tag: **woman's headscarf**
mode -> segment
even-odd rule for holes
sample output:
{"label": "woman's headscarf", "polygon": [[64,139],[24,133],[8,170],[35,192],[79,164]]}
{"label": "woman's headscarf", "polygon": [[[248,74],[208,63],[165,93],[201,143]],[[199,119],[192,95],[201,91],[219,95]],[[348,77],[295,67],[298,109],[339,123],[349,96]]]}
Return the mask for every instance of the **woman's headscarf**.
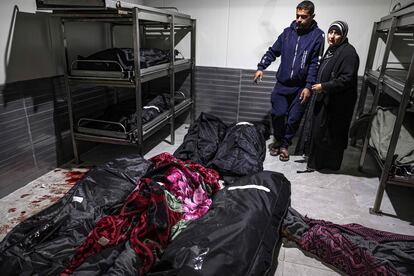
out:
{"label": "woman's headscarf", "polygon": [[323,59],[328,59],[333,56],[333,54],[336,50],[343,42],[347,41],[348,28],[348,24],[346,22],[337,20],[339,21],[334,21],[330,26],[328,30],[328,34],[331,30],[334,30],[338,32],[342,37],[342,38],[339,44],[334,46],[329,46],[324,56],[323,55]]}
{"label": "woman's headscarf", "polygon": [[339,21],[335,21],[329,26],[328,33],[332,30],[334,30],[338,32],[342,37],[341,43],[346,39],[348,32],[348,25],[346,22],[337,20]]}

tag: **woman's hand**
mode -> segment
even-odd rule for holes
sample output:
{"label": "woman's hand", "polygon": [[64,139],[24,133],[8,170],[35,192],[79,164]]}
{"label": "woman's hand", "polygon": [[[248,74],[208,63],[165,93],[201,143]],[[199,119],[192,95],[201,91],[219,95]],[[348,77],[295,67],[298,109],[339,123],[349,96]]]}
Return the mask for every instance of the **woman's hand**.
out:
{"label": "woman's hand", "polygon": [[322,93],[323,91],[322,85],[319,83],[317,84],[312,85],[312,91],[315,93]]}

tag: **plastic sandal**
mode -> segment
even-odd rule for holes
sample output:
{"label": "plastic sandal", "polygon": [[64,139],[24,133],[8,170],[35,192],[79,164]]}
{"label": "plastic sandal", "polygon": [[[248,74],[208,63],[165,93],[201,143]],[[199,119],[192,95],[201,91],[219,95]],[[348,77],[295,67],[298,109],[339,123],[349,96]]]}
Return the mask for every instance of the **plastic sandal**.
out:
{"label": "plastic sandal", "polygon": [[289,161],[289,154],[288,149],[284,148],[280,148],[279,153],[280,154],[279,157],[280,161],[287,162],[285,161]]}
{"label": "plastic sandal", "polygon": [[270,155],[272,156],[276,156],[280,154],[280,150],[279,148],[275,148],[271,147],[270,150]]}

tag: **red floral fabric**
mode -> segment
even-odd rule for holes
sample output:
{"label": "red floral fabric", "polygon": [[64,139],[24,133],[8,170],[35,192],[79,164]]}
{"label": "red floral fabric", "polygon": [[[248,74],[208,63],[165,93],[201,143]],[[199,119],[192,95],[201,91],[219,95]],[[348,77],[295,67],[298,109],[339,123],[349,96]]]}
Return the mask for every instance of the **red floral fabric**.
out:
{"label": "red floral fabric", "polygon": [[[76,252],[69,265],[61,275],[69,275],[90,256],[95,254],[108,247],[116,245],[129,239],[131,246],[142,261],[142,265],[139,270],[140,274],[145,274],[154,263],[156,259],[155,253],[163,249],[167,246],[172,227],[181,219],[189,220],[198,218],[206,213],[211,203],[210,197],[219,190],[219,175],[215,170],[205,168],[201,165],[189,162],[182,162],[166,152],[149,159],[153,162],[153,170],[140,180],[136,188],[128,197],[117,215],[109,215],[99,220],[84,242],[77,248]],[[170,209],[165,196],[165,189],[174,195],[177,200],[182,203],[182,213]]]}

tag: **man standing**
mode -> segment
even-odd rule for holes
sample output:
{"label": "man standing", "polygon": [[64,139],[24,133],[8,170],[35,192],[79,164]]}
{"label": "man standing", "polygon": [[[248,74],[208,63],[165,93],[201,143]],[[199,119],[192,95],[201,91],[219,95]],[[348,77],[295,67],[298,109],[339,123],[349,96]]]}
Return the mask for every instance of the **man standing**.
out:
{"label": "man standing", "polygon": [[258,64],[254,79],[255,83],[263,77],[263,72],[277,57],[281,56],[281,62],[276,75],[277,83],[273,89],[271,97],[272,109],[272,120],[274,141],[270,146],[270,155],[275,156],[279,155],[280,161],[289,161],[289,155],[288,148],[298,128],[308,100],[311,94],[310,90],[316,79],[318,66],[318,60],[323,51],[324,39],[324,32],[318,28],[316,21],[313,20],[314,16],[314,4],[310,1],[302,1],[296,8],[296,20],[291,23],[290,27],[286,28],[273,45],[268,50],[264,55]]}

